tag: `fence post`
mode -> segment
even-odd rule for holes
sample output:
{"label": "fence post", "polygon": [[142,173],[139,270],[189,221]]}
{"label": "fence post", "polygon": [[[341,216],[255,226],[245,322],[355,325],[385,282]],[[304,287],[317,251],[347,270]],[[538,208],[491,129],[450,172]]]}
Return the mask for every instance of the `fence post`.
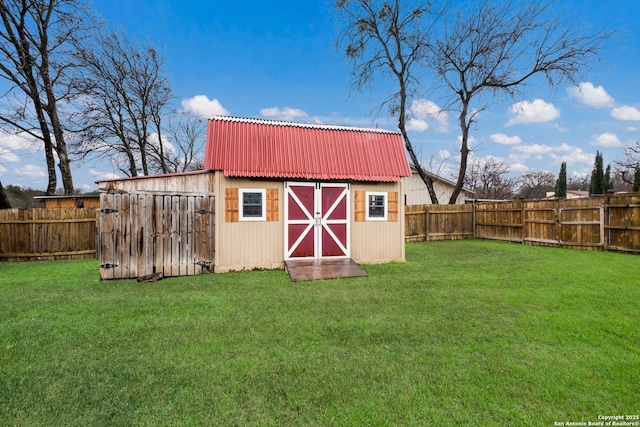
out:
{"label": "fence post", "polygon": [[562,247],[564,242],[561,241],[562,233],[562,221],[561,217],[562,213],[562,208],[560,206],[562,199],[558,198],[558,199],[554,200],[554,204],[555,222],[556,220],[555,227],[555,239],[557,242],[558,247]]}
{"label": "fence post", "polygon": [[521,199],[519,200],[521,212],[521,244],[525,244],[526,240],[527,227],[526,226],[526,215],[525,204],[524,200]]}
{"label": "fence post", "polygon": [[472,202],[472,219],[473,223],[472,228],[473,234],[473,238],[477,238],[476,227],[476,222],[477,218],[476,213],[476,201],[475,198]]}
{"label": "fence post", "polygon": [[424,207],[424,233],[424,242],[429,241],[429,231],[428,227],[429,221],[428,214],[429,216],[429,205],[423,205]]}

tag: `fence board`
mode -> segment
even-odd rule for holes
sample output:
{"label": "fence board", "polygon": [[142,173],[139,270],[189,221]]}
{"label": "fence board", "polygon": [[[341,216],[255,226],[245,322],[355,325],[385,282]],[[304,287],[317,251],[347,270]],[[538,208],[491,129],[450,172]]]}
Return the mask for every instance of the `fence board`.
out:
{"label": "fence board", "polygon": [[434,206],[428,205],[407,206],[405,210],[405,237],[407,241],[421,241],[472,237],[542,246],[555,246],[586,249],[623,251],[636,253],[640,252],[640,193],[611,194],[604,197],[562,200],[500,201],[483,201],[465,205],[471,206],[472,224],[471,233],[465,231],[458,233],[446,221],[441,223],[432,219],[441,212],[449,218],[459,209],[459,205]]}
{"label": "fence board", "polygon": [[523,242],[524,215],[522,201],[506,201],[504,202],[479,202],[474,204],[475,214],[475,236],[481,238],[492,239],[504,241]]}
{"label": "fence board", "polygon": [[78,209],[74,208],[52,209],[10,209],[0,210],[0,261],[52,260],[95,257],[96,251],[96,208]]}
{"label": "fence board", "polygon": [[415,205],[405,207],[405,228],[406,240],[413,241],[452,240],[473,237],[473,205]]}

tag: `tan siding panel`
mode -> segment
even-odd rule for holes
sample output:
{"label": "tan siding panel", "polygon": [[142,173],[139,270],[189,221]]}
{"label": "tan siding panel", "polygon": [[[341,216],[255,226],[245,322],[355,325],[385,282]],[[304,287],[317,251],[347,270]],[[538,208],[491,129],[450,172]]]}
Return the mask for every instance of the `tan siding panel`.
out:
{"label": "tan siding panel", "polygon": [[[351,258],[360,263],[378,263],[394,261],[404,261],[404,221],[356,221],[357,202],[354,200],[361,194],[362,206],[360,215],[364,216],[365,195],[366,191],[377,192],[401,193],[402,189],[401,183],[383,183],[375,184],[357,183],[351,185],[354,196],[353,207],[353,217],[355,221],[351,223]],[[404,216],[404,207],[398,203],[398,217]]]}
{"label": "tan siding panel", "polygon": [[119,191],[124,191],[134,193],[142,193],[147,192],[165,194],[173,194],[178,195],[195,194],[208,195],[214,193],[215,183],[215,172],[211,171],[202,173],[164,176],[151,176],[99,182],[100,188],[104,190]]}
{"label": "tan siding panel", "polygon": [[[218,222],[219,227],[215,229],[216,237],[216,255],[215,271],[220,272],[234,270],[280,268],[284,267],[284,234],[283,215],[284,203],[272,204],[272,221],[247,221],[227,222],[221,218]],[[221,175],[219,191],[224,194],[229,189],[245,188],[252,189],[267,189],[267,199],[270,191],[272,196],[276,194],[284,194],[283,182],[237,178],[229,178]]]}

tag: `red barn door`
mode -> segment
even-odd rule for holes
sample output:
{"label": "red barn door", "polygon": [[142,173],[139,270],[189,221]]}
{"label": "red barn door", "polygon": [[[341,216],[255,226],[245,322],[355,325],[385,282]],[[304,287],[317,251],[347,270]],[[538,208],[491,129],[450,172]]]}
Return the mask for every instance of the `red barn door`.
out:
{"label": "red barn door", "polygon": [[349,251],[349,184],[321,183],[296,183],[292,182],[286,184],[285,213],[286,220],[285,229],[285,259],[345,258],[350,256]]}

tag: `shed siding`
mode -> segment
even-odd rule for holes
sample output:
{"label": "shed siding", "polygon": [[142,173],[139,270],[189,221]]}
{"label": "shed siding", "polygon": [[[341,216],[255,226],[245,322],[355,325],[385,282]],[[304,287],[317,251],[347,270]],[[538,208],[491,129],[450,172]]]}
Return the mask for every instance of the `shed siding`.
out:
{"label": "shed siding", "polygon": [[99,182],[100,189],[113,190],[121,190],[133,193],[141,193],[146,192],[168,194],[211,194],[215,193],[215,178],[216,174],[212,171],[207,172],[187,174],[178,174],[163,176],[153,176],[104,181]]}
{"label": "shed siding", "polygon": [[[355,261],[361,263],[380,263],[405,260],[404,231],[404,221],[393,221],[393,217],[386,221],[356,221],[357,214],[355,197],[352,197],[351,222],[351,258]],[[402,183],[356,183],[351,185],[351,193],[360,192],[383,192],[403,194]],[[404,207],[402,203],[398,203],[398,218],[404,218]]]}
{"label": "shed siding", "polygon": [[[272,210],[270,216],[276,221],[248,221],[226,222],[224,214],[216,215],[216,253],[215,272],[221,272],[254,269],[284,268],[284,246],[283,203],[279,202],[276,207],[272,202],[272,208],[277,208],[277,216]],[[284,186],[282,181],[257,180],[241,178],[234,178],[224,177],[221,172],[216,172],[218,186],[216,194],[225,195],[228,189],[234,188],[261,189],[277,189],[278,197],[282,199],[284,192]],[[216,212],[225,212],[225,197],[218,197],[216,201]]]}

